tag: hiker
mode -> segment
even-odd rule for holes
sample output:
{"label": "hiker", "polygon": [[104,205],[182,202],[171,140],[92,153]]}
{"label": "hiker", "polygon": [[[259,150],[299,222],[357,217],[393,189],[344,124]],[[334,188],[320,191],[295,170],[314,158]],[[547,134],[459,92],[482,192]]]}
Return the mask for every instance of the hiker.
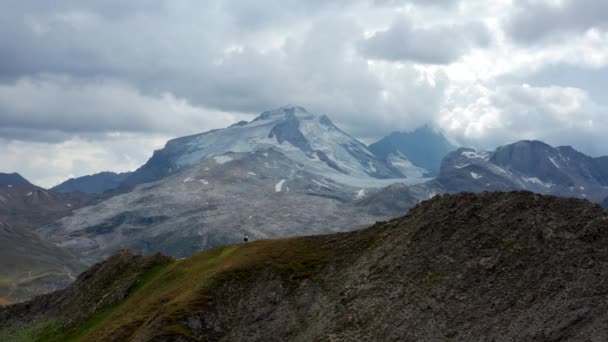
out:
{"label": "hiker", "polygon": [[247,234],[245,234],[244,237],[244,242],[248,242],[249,238]]}

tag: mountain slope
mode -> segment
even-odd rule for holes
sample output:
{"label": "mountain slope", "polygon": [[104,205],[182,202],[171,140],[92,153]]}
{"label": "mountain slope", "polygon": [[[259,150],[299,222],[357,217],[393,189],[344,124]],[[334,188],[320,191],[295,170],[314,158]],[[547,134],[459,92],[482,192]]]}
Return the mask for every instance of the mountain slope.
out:
{"label": "mountain slope", "polygon": [[126,179],[125,185],[130,186],[158,180],[191,166],[206,158],[220,155],[230,152],[253,152],[272,148],[282,153],[295,162],[303,164],[309,172],[328,177],[340,182],[358,186],[362,182],[378,179],[395,178],[404,178],[403,174],[383,161],[376,158],[365,145],[342,131],[333,124],[327,116],[310,113],[301,107],[287,106],[274,110],[265,112],[251,122],[241,122],[230,127],[169,141],[163,149],[156,151],[150,160]]}
{"label": "mountain slope", "polygon": [[91,203],[95,200],[92,197],[81,193],[72,193],[60,194],[49,191],[33,185],[28,182],[27,184],[17,185],[0,185],[0,220],[5,222],[16,228],[21,228],[31,230],[39,227],[70,214],[73,210]]}
{"label": "mountain slope", "polygon": [[306,165],[295,162],[278,151],[270,149],[256,152],[238,153],[229,153],[206,159],[180,172],[156,182],[140,185],[131,192],[118,195],[92,206],[75,211],[73,215],[36,230],[44,237],[83,256],[87,262],[95,262],[112,254],[119,249],[126,248],[147,253],[161,252],[172,256],[183,257],[204,249],[241,241],[245,233],[252,239],[327,233],[364,226],[387,217],[384,212],[374,212],[366,206],[355,204],[366,197],[365,189],[338,183],[329,178],[310,173]]}
{"label": "mountain slope", "polygon": [[0,296],[13,302],[28,299],[35,295],[47,292],[67,286],[84,267],[73,254],[37,236],[33,230],[63,217],[71,214],[73,210],[93,202],[91,197],[81,193],[57,194],[33,185],[20,177],[12,177],[9,184],[0,184]]}
{"label": "mountain slope", "polygon": [[124,173],[103,172],[95,174],[76,178],[72,178],[50,189],[52,191],[62,193],[76,192],[76,191],[93,194],[100,194],[110,190],[113,190],[117,188],[126,180],[130,173]]}
{"label": "mountain slope", "polygon": [[[608,264],[608,212],[586,201],[541,196],[526,192],[507,193],[462,194],[437,197],[412,209],[408,215],[361,231],[323,236],[261,241],[206,251],[184,260],[166,261],[153,257],[142,258],[122,253],[81,276],[71,288],[36,299],[31,303],[0,308],[0,337],[26,336],[32,340],[61,341],[71,338],[84,341],[190,341],[308,341],[313,340],[492,341],[557,340],[583,341],[608,339],[608,284],[604,280]],[[96,305],[83,305],[78,303],[100,303]]]}
{"label": "mountain slope", "polygon": [[433,176],[438,175],[440,168],[442,159],[450,152],[456,149],[442,134],[435,131],[427,125],[412,132],[394,132],[375,143],[371,144],[369,148],[377,157],[390,163],[392,159],[400,157],[405,159],[417,166],[426,170],[429,176]]}
{"label": "mountain slope", "polygon": [[78,273],[84,269],[84,265],[79,262],[76,256],[48,242],[44,241],[34,233],[25,229],[15,228],[0,220],[0,297],[15,302],[23,301],[41,293],[46,293],[69,285]]}

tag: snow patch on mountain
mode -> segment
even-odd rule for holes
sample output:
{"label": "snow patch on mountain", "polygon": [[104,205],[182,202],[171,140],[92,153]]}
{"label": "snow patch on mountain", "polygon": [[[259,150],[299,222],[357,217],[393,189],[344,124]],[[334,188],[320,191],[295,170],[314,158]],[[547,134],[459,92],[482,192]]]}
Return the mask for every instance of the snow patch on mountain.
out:
{"label": "snow patch on mountain", "polygon": [[331,187],[318,181],[313,179],[312,182],[320,186],[321,187],[329,189],[333,189]]}
{"label": "snow patch on mountain", "polygon": [[232,158],[229,156],[221,155],[223,156],[215,156],[214,158],[215,162],[221,165],[226,163],[232,161]]}
{"label": "snow patch on mountain", "polygon": [[553,186],[553,184],[542,182],[539,178],[535,177],[522,177],[523,180],[529,183],[533,183],[545,187],[549,188]]}
{"label": "snow patch on mountain", "polygon": [[467,164],[464,164],[453,166],[457,169],[462,169],[467,167],[471,165],[470,163],[465,163]]}
{"label": "snow patch on mountain", "polygon": [[282,192],[283,186],[287,180],[283,179],[282,180],[278,182],[275,186],[275,191],[278,192]]}
{"label": "snow patch on mountain", "polygon": [[355,197],[355,199],[360,199],[364,198],[366,194],[365,189],[362,189],[358,191]]}
{"label": "snow patch on mountain", "polygon": [[489,156],[490,156],[489,152],[483,151],[476,152],[474,151],[463,151],[461,154],[467,158],[472,159],[481,159],[486,161],[489,160]]}
{"label": "snow patch on mountain", "polygon": [[561,168],[557,162],[550,156],[548,156],[548,158],[555,167],[559,169]]}
{"label": "snow patch on mountain", "polygon": [[407,178],[413,178],[420,179],[425,177],[425,175],[429,173],[426,169],[418,167],[406,158],[403,156],[392,154],[390,154],[387,160],[390,164],[400,172]]}
{"label": "snow patch on mountain", "polygon": [[475,179],[479,179],[484,177],[483,176],[478,174],[474,172],[470,172],[471,177]]}

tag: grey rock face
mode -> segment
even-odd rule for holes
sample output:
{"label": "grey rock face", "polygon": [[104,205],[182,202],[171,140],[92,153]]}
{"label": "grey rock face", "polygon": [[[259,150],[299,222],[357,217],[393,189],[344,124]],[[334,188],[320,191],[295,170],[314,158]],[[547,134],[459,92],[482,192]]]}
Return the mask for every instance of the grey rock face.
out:
{"label": "grey rock face", "polygon": [[40,234],[61,246],[83,255],[86,261],[90,263],[110,255],[119,249],[125,248],[146,253],[159,252],[179,257],[186,256],[203,249],[241,241],[245,233],[253,239],[325,233],[357,228],[387,217],[386,212],[369,210],[367,206],[355,206],[356,201],[362,199],[361,188],[349,186],[309,172],[304,165],[293,161],[278,151],[270,150],[246,153],[230,153],[206,159],[190,168],[156,182],[140,185],[131,192],[115,196],[96,205],[78,210],[73,215],[37,230]]}

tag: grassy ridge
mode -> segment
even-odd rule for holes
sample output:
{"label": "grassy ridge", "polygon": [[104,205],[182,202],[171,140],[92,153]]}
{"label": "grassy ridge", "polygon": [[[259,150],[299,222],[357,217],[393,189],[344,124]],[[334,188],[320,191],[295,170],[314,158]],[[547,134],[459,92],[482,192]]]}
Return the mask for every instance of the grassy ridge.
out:
{"label": "grassy ridge", "polygon": [[49,322],[42,323],[22,335],[24,341],[107,341],[119,336],[124,341],[137,334],[140,327],[151,322],[161,311],[163,316],[163,325],[155,333],[155,337],[178,332],[187,337],[188,335],[178,323],[185,314],[199,308],[205,297],[205,292],[213,289],[228,279],[246,279],[251,276],[252,272],[261,267],[270,267],[279,274],[287,279],[295,280],[312,276],[330,258],[329,249],[324,249],[317,239],[301,238],[276,239],[229,246],[205,251],[186,259],[178,260],[168,265],[149,270],[141,279],[130,295],[123,303],[98,313],[72,331],[66,331]]}

